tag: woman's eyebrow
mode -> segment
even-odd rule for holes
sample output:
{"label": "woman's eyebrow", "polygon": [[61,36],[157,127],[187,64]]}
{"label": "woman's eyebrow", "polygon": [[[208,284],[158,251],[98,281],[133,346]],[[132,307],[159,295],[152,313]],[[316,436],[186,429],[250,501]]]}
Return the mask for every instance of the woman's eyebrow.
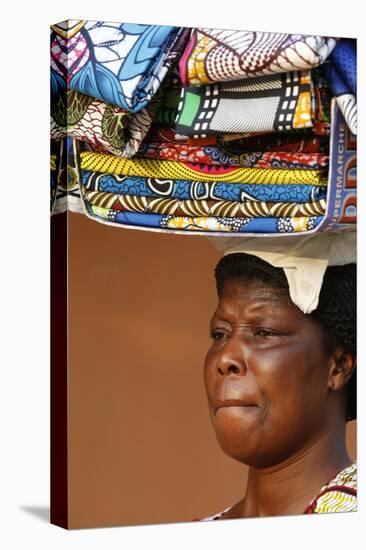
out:
{"label": "woman's eyebrow", "polygon": [[283,301],[283,297],[274,297],[269,300],[264,300],[258,299],[258,302],[246,305],[245,303],[239,310],[236,308],[222,306],[219,305],[216,311],[212,317],[211,322],[216,322],[218,321],[230,323],[236,320],[241,316],[251,320],[266,316],[275,319],[283,319],[284,310],[290,316],[292,320],[296,320],[298,316],[295,308],[289,307],[289,305]]}

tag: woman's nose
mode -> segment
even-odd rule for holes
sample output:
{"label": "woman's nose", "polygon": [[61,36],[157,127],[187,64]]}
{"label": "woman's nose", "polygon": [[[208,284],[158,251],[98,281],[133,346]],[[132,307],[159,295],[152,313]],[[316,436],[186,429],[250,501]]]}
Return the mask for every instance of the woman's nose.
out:
{"label": "woman's nose", "polygon": [[221,375],[225,375],[230,374],[230,373],[239,375],[241,373],[241,369],[240,368],[237,364],[231,363],[227,365],[222,365],[221,363],[218,367],[218,370]]}
{"label": "woman's nose", "polygon": [[244,357],[238,355],[233,353],[234,350],[226,349],[221,355],[218,359],[217,365],[217,369],[220,375],[231,375],[229,374],[241,375],[245,374],[246,370],[247,370]]}

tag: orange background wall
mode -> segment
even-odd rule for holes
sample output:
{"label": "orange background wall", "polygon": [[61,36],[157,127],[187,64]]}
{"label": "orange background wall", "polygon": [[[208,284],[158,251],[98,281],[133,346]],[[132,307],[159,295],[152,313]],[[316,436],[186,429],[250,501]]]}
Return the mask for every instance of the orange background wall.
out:
{"label": "orange background wall", "polygon": [[[220,255],[204,236],[171,235],[112,227],[92,221],[81,215],[69,213],[69,397],[68,412],[69,434],[69,527],[76,528],[179,522],[215,513],[241,499],[245,491],[247,468],[224,454],[219,447],[210,423],[203,383],[203,360],[209,346],[208,323],[217,303],[213,272]],[[351,457],[355,458],[356,422],[347,426],[347,441]]]}

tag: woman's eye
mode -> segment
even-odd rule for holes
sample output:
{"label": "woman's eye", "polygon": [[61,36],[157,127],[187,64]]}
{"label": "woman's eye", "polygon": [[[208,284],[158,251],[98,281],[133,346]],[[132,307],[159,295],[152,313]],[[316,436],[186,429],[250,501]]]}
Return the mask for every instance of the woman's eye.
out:
{"label": "woman's eye", "polygon": [[273,331],[268,329],[260,328],[258,328],[254,330],[253,334],[256,336],[258,336],[266,338],[270,338],[272,337],[279,336],[279,333]]}
{"label": "woman's eye", "polygon": [[225,338],[226,334],[222,331],[216,330],[214,331],[212,331],[210,335],[212,339],[217,340],[219,340]]}

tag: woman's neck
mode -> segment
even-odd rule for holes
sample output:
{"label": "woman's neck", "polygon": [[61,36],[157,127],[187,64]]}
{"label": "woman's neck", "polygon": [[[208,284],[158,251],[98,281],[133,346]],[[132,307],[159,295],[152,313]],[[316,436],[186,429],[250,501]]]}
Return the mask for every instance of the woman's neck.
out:
{"label": "woman's neck", "polygon": [[311,500],[317,496],[321,487],[351,462],[345,446],[345,436],[343,427],[343,432],[336,430],[323,434],[316,442],[289,459],[277,465],[266,468],[260,468],[250,467],[246,493],[245,497],[233,507],[225,517],[253,517],[302,514]]}

